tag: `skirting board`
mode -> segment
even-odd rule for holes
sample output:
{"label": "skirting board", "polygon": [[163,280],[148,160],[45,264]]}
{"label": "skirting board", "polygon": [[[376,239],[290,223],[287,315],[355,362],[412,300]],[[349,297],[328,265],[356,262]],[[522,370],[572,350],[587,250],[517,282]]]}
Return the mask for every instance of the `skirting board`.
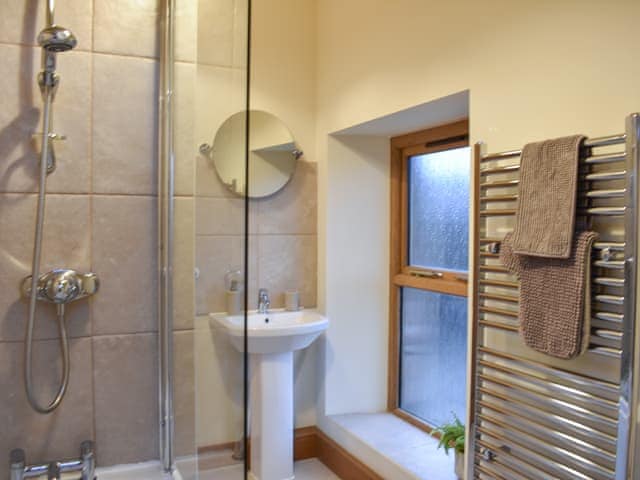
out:
{"label": "skirting board", "polygon": [[[309,458],[317,458],[339,477],[343,480],[384,480],[383,478],[316,427],[314,426],[295,430],[294,458],[298,459]],[[298,458],[298,451],[301,456]],[[310,443],[310,448],[306,445]]]}
{"label": "skirting board", "polygon": [[[316,458],[343,480],[385,480],[316,427],[311,426],[296,429],[294,435],[294,461],[312,458]],[[208,452],[219,450],[232,449],[233,443],[221,445],[200,447],[198,449],[199,456]]]}

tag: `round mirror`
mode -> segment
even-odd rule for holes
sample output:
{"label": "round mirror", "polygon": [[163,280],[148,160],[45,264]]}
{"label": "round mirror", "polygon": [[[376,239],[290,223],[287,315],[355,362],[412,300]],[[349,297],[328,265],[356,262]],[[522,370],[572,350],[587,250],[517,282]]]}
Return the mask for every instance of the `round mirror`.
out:
{"label": "round mirror", "polygon": [[[285,124],[272,114],[261,111],[250,111],[249,160],[249,186],[248,193],[250,198],[259,198],[271,195],[283,188],[291,178],[295,170],[297,161],[302,154],[297,148],[291,133]],[[218,130],[212,146],[208,152],[219,177],[229,190],[239,195],[243,195],[248,191],[245,187],[245,134],[246,112],[238,112],[227,119]]]}

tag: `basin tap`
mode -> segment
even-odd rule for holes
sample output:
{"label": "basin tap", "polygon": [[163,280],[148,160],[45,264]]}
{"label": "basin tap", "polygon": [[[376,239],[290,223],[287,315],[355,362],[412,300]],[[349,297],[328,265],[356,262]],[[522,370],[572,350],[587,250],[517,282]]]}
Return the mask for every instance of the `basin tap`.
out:
{"label": "basin tap", "polygon": [[268,313],[269,308],[270,306],[270,302],[268,290],[264,288],[259,289],[258,308],[258,313]]}

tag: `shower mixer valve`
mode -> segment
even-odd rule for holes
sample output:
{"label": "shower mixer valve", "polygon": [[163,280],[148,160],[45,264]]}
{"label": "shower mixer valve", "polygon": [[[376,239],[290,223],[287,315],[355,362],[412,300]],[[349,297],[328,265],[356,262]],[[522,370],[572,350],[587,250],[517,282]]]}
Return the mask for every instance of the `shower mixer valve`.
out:
{"label": "shower mixer valve", "polygon": [[[100,282],[96,274],[92,273],[82,274],[70,269],[56,269],[43,274],[39,277],[37,287],[37,299],[43,301],[60,305],[72,302],[94,294],[98,291]],[[31,294],[31,282],[32,276],[27,276],[22,283],[21,290],[24,297],[29,298]]]}

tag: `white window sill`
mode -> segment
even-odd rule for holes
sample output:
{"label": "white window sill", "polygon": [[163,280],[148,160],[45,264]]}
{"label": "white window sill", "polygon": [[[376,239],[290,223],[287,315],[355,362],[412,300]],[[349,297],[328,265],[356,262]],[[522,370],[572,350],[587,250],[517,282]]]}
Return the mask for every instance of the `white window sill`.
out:
{"label": "white window sill", "polygon": [[445,455],[444,451],[437,449],[437,440],[421,430],[390,413],[383,413],[331,415],[320,419],[319,425],[322,430],[345,449],[383,477],[396,480],[456,480],[454,469],[454,454]]}

